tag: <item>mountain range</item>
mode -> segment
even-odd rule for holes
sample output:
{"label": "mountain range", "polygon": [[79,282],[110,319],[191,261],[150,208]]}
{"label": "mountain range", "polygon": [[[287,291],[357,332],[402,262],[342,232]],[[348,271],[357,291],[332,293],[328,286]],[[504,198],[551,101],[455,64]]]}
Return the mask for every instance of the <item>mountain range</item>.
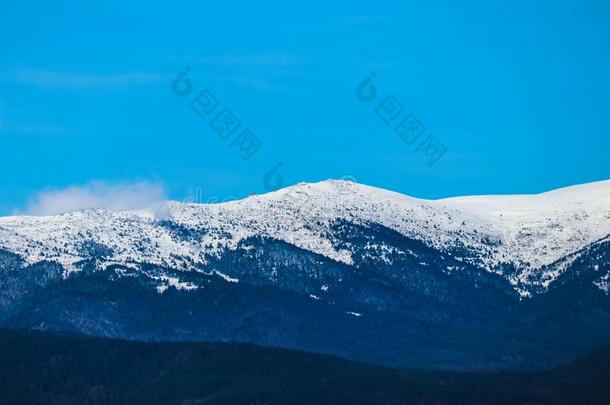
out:
{"label": "mountain range", "polygon": [[574,186],[534,195],[478,196],[425,200],[347,181],[331,180],[312,184],[303,183],[271,193],[220,204],[190,204],[171,201],[144,211],[120,212],[94,209],[47,217],[20,216],[0,217],[0,327],[35,329],[142,340],[201,341],[235,341],[321,352],[388,366],[478,370],[550,368],[610,343],[610,180]]}

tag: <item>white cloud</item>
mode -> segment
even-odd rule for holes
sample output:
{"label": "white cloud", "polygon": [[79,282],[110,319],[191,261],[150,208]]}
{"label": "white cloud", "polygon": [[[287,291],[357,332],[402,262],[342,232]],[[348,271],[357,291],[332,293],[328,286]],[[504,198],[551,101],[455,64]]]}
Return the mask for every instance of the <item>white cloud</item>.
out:
{"label": "white cloud", "polygon": [[25,212],[30,215],[54,215],[86,209],[97,208],[119,211],[126,210],[132,210],[151,209],[160,214],[159,210],[166,199],[165,189],[161,184],[149,182],[134,182],[110,183],[102,181],[94,181],[85,185],[79,186],[71,186],[61,189],[52,189],[39,192],[29,203]]}
{"label": "white cloud", "polygon": [[254,54],[253,53],[242,55],[234,54],[215,56],[201,56],[196,59],[196,62],[210,65],[231,66],[272,66],[289,67],[300,66],[304,64],[305,60],[299,56],[289,55],[282,53],[266,53]]}
{"label": "white cloud", "polygon": [[60,126],[32,124],[26,123],[15,125],[5,125],[3,126],[0,120],[0,131],[8,133],[15,133],[33,135],[70,135],[79,134],[83,132],[82,130],[64,127]]}
{"label": "white cloud", "polygon": [[15,80],[20,83],[48,88],[73,88],[78,89],[82,88],[101,87],[106,88],[123,87],[131,85],[139,85],[155,83],[165,79],[165,77],[157,74],[142,72],[133,72],[110,74],[102,74],[40,70],[20,70],[16,75]]}

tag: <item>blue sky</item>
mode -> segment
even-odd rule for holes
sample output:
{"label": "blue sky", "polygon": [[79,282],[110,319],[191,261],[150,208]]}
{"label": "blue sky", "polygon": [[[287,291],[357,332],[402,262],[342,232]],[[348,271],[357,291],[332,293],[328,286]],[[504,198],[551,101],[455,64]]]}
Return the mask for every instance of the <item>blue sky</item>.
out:
{"label": "blue sky", "polygon": [[[182,200],[200,188],[205,196],[238,197],[265,191],[263,176],[279,162],[283,185],[343,177],[425,198],[472,194],[538,192],[567,185],[610,178],[610,4],[606,1],[515,1],[323,2],[315,0],[298,5],[285,2],[101,2],[39,2],[3,0],[0,9],[0,215],[22,210],[41,191],[102,182],[108,185],[147,182],[164,187],[169,198]],[[402,117],[412,113],[427,129],[419,140],[433,134],[447,150],[432,167],[416,142],[410,146],[394,132],[396,121],[386,124],[374,110],[389,95],[403,105]],[[209,124],[220,109],[229,108],[242,124],[230,138],[224,140]],[[220,102],[213,115],[202,119],[189,104],[205,88]],[[245,161],[234,137],[247,128],[263,143],[253,156]],[[356,96],[356,86],[373,71],[378,97],[366,104]],[[191,94],[181,97],[172,92],[171,81],[188,65]]]}

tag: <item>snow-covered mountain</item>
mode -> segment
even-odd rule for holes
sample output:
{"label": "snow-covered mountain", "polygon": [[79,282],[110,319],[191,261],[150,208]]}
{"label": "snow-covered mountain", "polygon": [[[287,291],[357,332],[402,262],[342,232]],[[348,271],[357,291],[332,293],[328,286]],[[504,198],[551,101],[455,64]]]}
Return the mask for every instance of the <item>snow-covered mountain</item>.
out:
{"label": "snow-covered mountain", "polygon": [[169,202],[150,210],[135,212],[90,210],[49,217],[0,217],[0,327],[34,328],[145,340],[230,340],[324,352],[387,365],[481,369],[545,367],[573,358],[610,341],[610,181],[591,183],[535,195],[463,197],[438,200],[423,200],[360,184],[333,180],[312,184],[299,184],[279,191],[221,204],[189,204]]}
{"label": "snow-covered mountain", "polygon": [[[185,271],[193,270],[204,271],[210,262],[235,249],[248,238],[261,237],[278,240],[344,264],[354,266],[354,252],[334,229],[339,222],[360,225],[376,224],[423,243],[458,261],[500,274],[523,296],[545,290],[561,275],[566,266],[553,264],[575,255],[586,247],[610,235],[610,180],[564,188],[536,195],[472,196],[433,200],[418,199],[386,190],[344,181],[331,180],[312,184],[303,183],[264,195],[254,195],[242,200],[218,204],[191,204],[170,202],[153,210],[134,212],[114,212],[95,209],[48,217],[14,216],[0,218],[0,248],[16,254],[29,264],[53,260],[61,264],[67,274],[79,270],[82,261],[95,257],[101,269],[117,264],[138,268],[143,262]],[[391,260],[387,254],[410,255],[407,251],[381,243],[367,246],[369,254],[383,261]],[[174,280],[177,287],[187,285]]]}

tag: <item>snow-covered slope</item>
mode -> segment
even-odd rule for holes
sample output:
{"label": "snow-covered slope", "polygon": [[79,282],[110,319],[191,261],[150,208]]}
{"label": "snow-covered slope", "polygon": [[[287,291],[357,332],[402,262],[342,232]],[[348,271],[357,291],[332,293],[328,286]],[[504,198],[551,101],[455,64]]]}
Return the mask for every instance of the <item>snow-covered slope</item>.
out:
{"label": "snow-covered slope", "polygon": [[531,265],[536,268],[556,260],[610,234],[610,180],[569,187],[534,195],[485,196],[460,197],[441,200],[437,202],[484,219],[493,225],[494,231],[502,235],[503,253],[513,261],[521,265]]}
{"label": "snow-covered slope", "polygon": [[[527,283],[532,273],[610,234],[610,180],[570,187],[536,195],[462,197],[438,200],[417,199],[389,191],[350,182],[330,180],[312,184],[303,183],[275,192],[221,204],[187,204],[168,201],[161,217],[154,212],[113,212],[101,210],[90,210],[49,217],[0,217],[0,248],[16,253],[30,263],[46,260],[58,261],[69,271],[78,270],[76,263],[91,256],[91,246],[99,246],[106,250],[103,266],[114,263],[150,263],[186,270],[205,265],[209,257],[222,255],[227,249],[234,249],[240,241],[252,236],[264,236],[278,239],[346,264],[352,264],[351,252],[344,248],[338,250],[332,226],[340,221],[362,224],[375,223],[427,244],[458,259],[482,266],[490,271],[499,272],[503,264],[512,264],[517,271],[505,275],[513,285]],[[180,237],[172,230],[176,227],[189,230],[189,237]],[[551,274],[546,279],[547,286],[558,274]]]}

